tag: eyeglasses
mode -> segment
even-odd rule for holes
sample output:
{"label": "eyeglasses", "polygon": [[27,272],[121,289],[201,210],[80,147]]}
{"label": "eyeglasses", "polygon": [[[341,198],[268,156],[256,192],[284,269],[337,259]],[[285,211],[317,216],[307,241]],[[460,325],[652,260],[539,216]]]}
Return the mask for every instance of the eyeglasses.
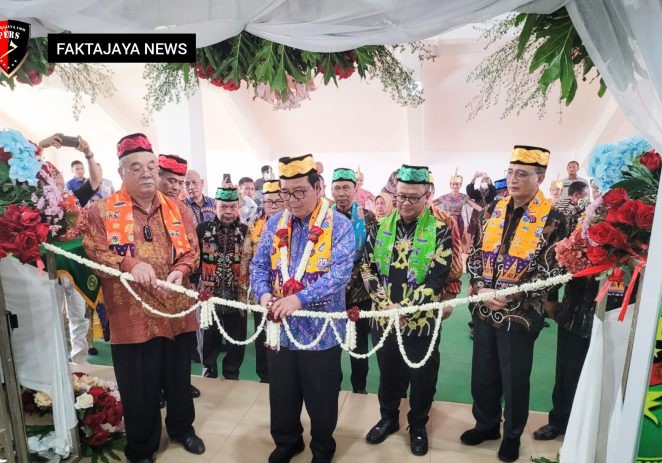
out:
{"label": "eyeglasses", "polygon": [[530,172],[522,170],[515,170],[509,169],[504,171],[505,177],[511,178],[514,176],[518,179],[522,180],[527,178],[530,176],[534,175],[538,175],[538,174],[534,172]]}
{"label": "eyeglasses", "polygon": [[282,206],[284,202],[283,200],[266,200],[263,205],[271,207],[278,206]]}
{"label": "eyeglasses", "polygon": [[411,205],[419,203],[420,201],[425,195],[407,195],[397,194],[399,195],[395,195],[395,198],[398,203],[404,203],[408,201],[409,201]]}
{"label": "eyeglasses", "polygon": [[305,190],[297,190],[290,192],[285,191],[281,191],[279,194],[283,201],[288,201],[293,197],[298,200],[300,200],[304,198],[307,192],[311,190],[312,189],[307,189]]}
{"label": "eyeglasses", "polygon": [[139,175],[144,172],[146,172],[150,174],[154,174],[157,170],[157,166],[155,165],[148,165],[144,166],[135,166],[130,168],[126,168],[124,169],[130,172],[134,175]]}

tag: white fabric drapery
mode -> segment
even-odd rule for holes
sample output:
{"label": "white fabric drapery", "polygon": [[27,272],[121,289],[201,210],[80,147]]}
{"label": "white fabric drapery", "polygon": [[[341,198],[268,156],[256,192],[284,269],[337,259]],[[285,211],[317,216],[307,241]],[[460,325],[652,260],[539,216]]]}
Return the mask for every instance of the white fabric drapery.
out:
{"label": "white fabric drapery", "polygon": [[608,444],[615,444],[608,431],[619,428],[622,405],[622,400],[619,400],[622,377],[634,307],[630,306],[623,322],[618,321],[618,309],[606,313],[604,321],[594,318],[591,342],[579,381],[571,414],[560,453],[561,462],[584,463],[603,463],[607,460]]}
{"label": "white fabric drapery", "polygon": [[548,13],[562,6],[568,0],[443,0],[323,0],[311,1],[289,0],[195,0],[186,2],[185,8],[178,0],[86,0],[82,1],[60,0],[28,0],[4,2],[0,5],[0,16],[29,22],[33,25],[32,36],[67,30],[74,32],[103,33],[133,32],[140,33],[160,32],[197,33],[197,47],[210,45],[234,36],[243,30],[272,41],[311,51],[342,51],[365,45],[403,43],[421,40],[469,23],[481,21],[521,8],[540,13]]}
{"label": "white fabric drapery", "polygon": [[54,450],[64,457],[68,456],[72,445],[71,436],[68,430],[77,426],[77,419],[74,407],[74,396],[63,331],[56,295],[55,282],[46,275],[39,275],[37,268],[22,264],[14,257],[0,258],[0,272],[7,310],[18,316],[18,328],[13,331],[11,340],[15,366],[19,383],[24,387],[45,392],[52,398],[55,435],[50,444]]}

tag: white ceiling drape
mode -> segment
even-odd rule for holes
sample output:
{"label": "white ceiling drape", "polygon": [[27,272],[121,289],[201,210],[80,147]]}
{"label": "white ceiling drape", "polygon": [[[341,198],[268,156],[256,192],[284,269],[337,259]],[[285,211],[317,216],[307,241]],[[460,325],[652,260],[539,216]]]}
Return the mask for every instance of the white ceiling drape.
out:
{"label": "white ceiling drape", "polygon": [[177,0],[16,0],[0,2],[0,16],[30,22],[33,26],[33,37],[66,30],[81,33],[110,33],[127,32],[146,33],[158,31],[197,33],[197,47],[206,46],[232,37],[244,29],[258,36],[294,47],[314,51],[341,51],[365,45],[403,43],[421,40],[469,23],[482,21],[520,8],[527,11],[547,13],[559,8],[568,0],[358,0],[194,0],[183,3]]}

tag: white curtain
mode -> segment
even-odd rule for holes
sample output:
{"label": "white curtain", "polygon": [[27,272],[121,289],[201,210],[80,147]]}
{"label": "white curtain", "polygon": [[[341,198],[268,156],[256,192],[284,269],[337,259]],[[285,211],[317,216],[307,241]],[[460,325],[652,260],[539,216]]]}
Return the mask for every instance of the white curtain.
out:
{"label": "white curtain", "polygon": [[23,20],[31,23],[33,36],[65,30],[81,33],[122,32],[182,32],[197,33],[197,47],[206,46],[232,37],[244,29],[258,36],[294,47],[314,51],[341,51],[364,45],[402,43],[421,40],[469,23],[481,21],[521,8],[540,13],[548,13],[565,4],[568,0],[370,0],[196,0],[186,2],[186,8],[177,0],[25,0],[0,4],[0,17]]}
{"label": "white curtain", "polygon": [[604,463],[608,461],[607,456],[610,445],[617,445],[618,439],[614,440],[609,432],[619,428],[622,408],[621,392],[620,390],[634,306],[630,305],[623,323],[617,320],[619,309],[606,313],[604,322],[595,317],[594,321],[590,345],[577,388],[573,407],[560,453],[561,463]]}
{"label": "white curtain", "polygon": [[62,325],[56,295],[54,281],[48,279],[47,275],[39,275],[37,269],[29,265],[24,265],[11,256],[0,260],[0,273],[7,310],[18,316],[18,328],[13,330],[11,339],[14,361],[19,383],[24,387],[48,393],[52,397],[55,432],[49,439],[49,446],[62,456],[67,457],[73,444],[68,430],[78,425],[75,412],[73,390]]}
{"label": "white curtain", "polygon": [[662,16],[662,2],[653,0],[577,0],[567,5],[570,16],[589,54],[605,81],[609,90],[631,123],[655,146],[658,151],[662,152],[662,32],[659,27]]}

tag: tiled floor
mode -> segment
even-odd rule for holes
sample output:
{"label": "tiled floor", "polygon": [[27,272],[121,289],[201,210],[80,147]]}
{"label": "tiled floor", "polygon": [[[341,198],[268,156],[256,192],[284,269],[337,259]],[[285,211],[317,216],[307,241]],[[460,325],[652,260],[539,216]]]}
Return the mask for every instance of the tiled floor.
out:
{"label": "tiled floor", "polygon": [[[480,463],[499,462],[496,457],[499,441],[491,441],[476,447],[463,446],[458,439],[462,432],[472,427],[474,423],[469,405],[443,402],[434,402],[430,416],[430,421],[427,427],[430,441],[430,452],[422,457],[413,456],[409,449],[406,422],[407,401],[403,399],[401,415],[401,430],[379,445],[373,446],[366,443],[364,437],[367,432],[379,419],[378,401],[375,395],[358,395],[342,391],[339,398],[339,419],[335,434],[337,449],[334,461],[340,463],[437,463]],[[269,416],[268,385],[252,382],[215,380],[193,376],[193,382],[201,390],[202,396],[195,400],[196,412],[195,429],[206,444],[207,451],[202,456],[189,455],[179,444],[171,444],[164,430],[160,451],[156,456],[159,463],[205,462],[218,463],[251,463],[266,462],[273,445],[269,432]],[[547,414],[532,412],[522,441],[520,461],[530,461],[530,456],[555,458],[561,443],[561,439],[548,442],[533,441],[531,432],[547,422]],[[88,372],[109,379],[113,376],[112,369],[107,367],[90,367]],[[293,463],[310,462],[311,454],[308,447],[304,452],[293,459]],[[309,420],[304,408],[301,419],[305,430],[304,439],[309,443]]]}

